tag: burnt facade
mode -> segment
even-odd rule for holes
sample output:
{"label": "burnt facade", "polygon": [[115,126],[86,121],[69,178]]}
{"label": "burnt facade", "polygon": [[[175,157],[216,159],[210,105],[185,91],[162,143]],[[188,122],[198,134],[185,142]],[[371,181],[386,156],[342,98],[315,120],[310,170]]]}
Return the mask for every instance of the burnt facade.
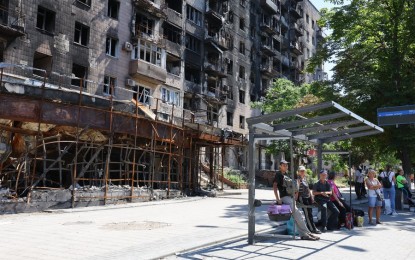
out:
{"label": "burnt facade", "polygon": [[[316,39],[318,13],[308,1],[276,1],[208,0],[204,1],[160,0],[68,0],[59,2],[47,0],[24,1],[18,0],[0,0],[0,51],[1,71],[0,98],[0,178],[6,204],[20,203],[22,210],[35,201],[51,201],[44,208],[113,203],[122,200],[144,200],[193,193],[199,189],[204,175],[215,185],[224,166],[240,169],[246,168],[245,136],[247,132],[245,119],[260,112],[251,110],[249,103],[259,99],[275,78],[285,77],[299,83],[309,81],[302,71],[308,58],[303,55],[307,47],[312,54],[316,45],[305,46],[307,31]],[[306,29],[304,20],[308,9],[313,24]],[[259,161],[257,169],[261,169],[263,162]]]}

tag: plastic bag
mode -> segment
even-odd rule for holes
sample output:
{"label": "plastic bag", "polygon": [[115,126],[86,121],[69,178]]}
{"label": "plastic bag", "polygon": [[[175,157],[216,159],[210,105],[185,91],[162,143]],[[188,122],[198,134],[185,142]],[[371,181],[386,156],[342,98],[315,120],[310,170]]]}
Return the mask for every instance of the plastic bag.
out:
{"label": "plastic bag", "polygon": [[[294,219],[292,216],[287,222],[287,234],[289,235],[293,235],[294,229]],[[299,235],[298,230],[298,228],[296,228],[296,232],[295,235],[297,236]]]}

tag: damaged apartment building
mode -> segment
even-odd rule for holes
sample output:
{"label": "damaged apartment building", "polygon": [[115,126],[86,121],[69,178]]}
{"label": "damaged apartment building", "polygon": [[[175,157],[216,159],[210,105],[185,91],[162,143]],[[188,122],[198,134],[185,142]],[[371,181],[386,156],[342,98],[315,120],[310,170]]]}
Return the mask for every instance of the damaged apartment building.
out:
{"label": "damaged apartment building", "polygon": [[[250,102],[260,100],[274,80],[281,77],[289,79],[297,84],[325,78],[322,67],[313,74],[303,73],[307,60],[315,51],[322,34],[316,23],[320,14],[308,0],[206,0],[202,1],[194,0],[0,0],[0,185],[1,213],[16,212],[151,200],[197,194],[207,185],[222,186],[224,166],[244,172],[247,166],[247,139],[246,118],[259,115],[261,111],[251,109]],[[258,146],[256,156],[256,170],[264,169],[273,159]]]}

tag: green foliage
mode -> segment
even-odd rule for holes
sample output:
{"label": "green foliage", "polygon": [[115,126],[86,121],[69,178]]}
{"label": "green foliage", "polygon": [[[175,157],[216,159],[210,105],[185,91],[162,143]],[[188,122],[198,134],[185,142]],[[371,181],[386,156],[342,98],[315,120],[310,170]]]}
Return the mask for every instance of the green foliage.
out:
{"label": "green foliage", "polygon": [[243,184],[247,183],[244,177],[240,172],[230,168],[224,168],[224,173],[223,171],[224,178],[225,178],[232,182],[236,184]]}
{"label": "green foliage", "polygon": [[[413,104],[415,99],[415,58],[415,0],[352,0],[343,6],[334,8],[321,10],[323,17],[318,23],[327,29],[331,29],[332,34],[322,41],[315,57],[313,57],[307,70],[312,72],[317,65],[324,61],[331,61],[336,60],[332,82],[326,82],[321,89],[314,89],[314,94],[328,98],[338,98],[339,103],[372,122],[377,122],[376,112],[378,107],[399,106]],[[401,159],[407,171],[410,167],[410,161],[414,159],[415,143],[415,129],[408,126],[401,126],[397,129],[393,127],[385,127],[385,133],[381,135],[360,138],[353,140],[352,152],[354,162],[365,159],[373,160],[386,151],[393,151]],[[334,3],[344,2],[340,0],[330,0]]]}

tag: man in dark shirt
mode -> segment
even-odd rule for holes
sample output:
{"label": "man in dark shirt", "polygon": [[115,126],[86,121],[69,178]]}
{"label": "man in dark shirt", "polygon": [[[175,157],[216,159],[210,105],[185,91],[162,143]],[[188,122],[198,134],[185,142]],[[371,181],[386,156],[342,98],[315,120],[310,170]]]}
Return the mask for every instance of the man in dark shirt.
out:
{"label": "man in dark shirt", "polygon": [[298,196],[298,194],[288,194],[286,187],[283,186],[284,181],[284,177],[289,177],[287,173],[288,167],[288,162],[282,159],[279,166],[279,171],[277,171],[274,180],[273,184],[273,188],[277,204],[285,204],[290,205],[293,217],[296,225],[297,225],[299,234],[303,240],[317,240],[320,238],[314,235],[309,231],[301,214],[301,213],[295,205],[293,205],[293,196]]}
{"label": "man in dark shirt", "polygon": [[[332,201],[330,201],[330,197],[332,194],[332,189],[330,185],[327,181],[327,171],[325,170],[320,171],[319,181],[313,185],[313,193],[315,200],[319,206],[321,213],[321,220],[322,226],[320,231],[325,232],[328,230],[335,230],[338,224],[337,221],[338,219],[339,211]],[[329,210],[331,214],[327,219],[328,211]]]}

